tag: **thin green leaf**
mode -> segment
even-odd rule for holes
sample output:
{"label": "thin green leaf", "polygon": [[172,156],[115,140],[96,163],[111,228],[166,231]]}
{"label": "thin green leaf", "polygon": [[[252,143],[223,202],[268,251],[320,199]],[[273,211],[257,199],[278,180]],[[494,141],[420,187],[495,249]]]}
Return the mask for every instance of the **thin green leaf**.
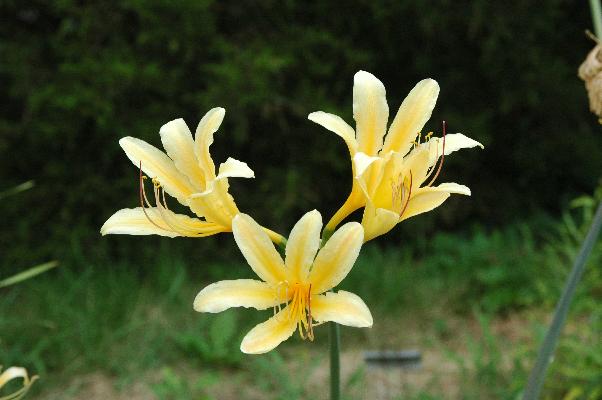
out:
{"label": "thin green leaf", "polygon": [[10,277],[0,280],[0,288],[8,286],[24,281],[58,266],[58,261],[51,261],[46,263],[33,267]]}
{"label": "thin green leaf", "polygon": [[539,351],[535,365],[531,373],[524,393],[523,400],[537,400],[539,396],[545,377],[548,366],[552,362],[554,350],[563,326],[578,283],[583,273],[585,264],[596,241],[602,225],[602,201],[598,206],[595,216],[589,231],[584,241],[567,280],[562,294],[557,306],[551,325],[547,332],[543,343]]}
{"label": "thin green leaf", "polygon": [[30,189],[34,186],[34,180],[30,180],[16,186],[0,192],[0,200],[2,199],[19,193]]}

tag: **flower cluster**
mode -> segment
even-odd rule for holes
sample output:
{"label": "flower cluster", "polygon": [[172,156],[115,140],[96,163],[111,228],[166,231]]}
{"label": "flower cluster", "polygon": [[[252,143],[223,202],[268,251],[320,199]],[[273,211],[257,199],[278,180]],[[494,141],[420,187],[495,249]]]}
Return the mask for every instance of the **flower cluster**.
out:
{"label": "flower cluster", "polygon": [[[254,172],[243,162],[230,158],[219,166],[217,173],[209,151],[214,136],[224,117],[225,109],[213,108],[201,119],[194,136],[182,119],[171,121],[160,129],[160,137],[167,154],[141,140],[129,137],[119,140],[128,157],[140,170],[140,207],[118,211],[106,221],[101,230],[102,234],[122,234],[202,237],[230,231],[246,261],[260,279],[225,280],[211,284],[200,291],[193,302],[195,311],[217,313],[232,307],[250,307],[260,310],[273,308],[273,316],[255,327],[244,338],[241,345],[242,352],[255,354],[269,352],[297,331],[303,339],[314,340],[313,327],[328,321],[355,327],[371,327],[373,322],[369,309],[357,295],[345,291],[331,292],[346,276],[356,261],[363,243],[388,232],[399,222],[438,207],[453,193],[471,195],[468,187],[455,183],[433,185],[441,170],[445,156],[457,150],[483,145],[461,134],[446,134],[444,125],[442,138],[420,133],[433,111],[439,91],[438,83],[430,78],[420,81],[405,98],[387,132],[389,112],[384,85],[370,73],[362,71],[355,74],[353,92],[353,113],[356,124],[355,130],[338,116],[319,111],[310,114],[308,118],[343,138],[350,152],[353,182],[351,194],[322,230],[322,216],[315,210],[308,212],[296,223],[287,239],[275,232],[258,224],[252,217],[239,211],[229,191],[228,177],[254,178]],[[168,207],[166,193],[191,210],[195,217],[175,213]],[[362,222],[349,222],[339,227],[343,220],[359,208],[364,208]],[[153,191],[152,202],[147,195],[145,180],[151,177]]]}

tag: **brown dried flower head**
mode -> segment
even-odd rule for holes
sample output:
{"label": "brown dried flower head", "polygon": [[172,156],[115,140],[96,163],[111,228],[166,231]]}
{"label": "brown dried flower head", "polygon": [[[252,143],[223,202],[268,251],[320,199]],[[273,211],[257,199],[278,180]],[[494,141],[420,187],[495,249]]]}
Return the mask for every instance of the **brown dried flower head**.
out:
{"label": "brown dried flower head", "polygon": [[590,105],[590,110],[602,119],[602,44],[597,40],[598,44],[592,49],[584,61],[580,66],[578,71],[578,75],[585,83]]}

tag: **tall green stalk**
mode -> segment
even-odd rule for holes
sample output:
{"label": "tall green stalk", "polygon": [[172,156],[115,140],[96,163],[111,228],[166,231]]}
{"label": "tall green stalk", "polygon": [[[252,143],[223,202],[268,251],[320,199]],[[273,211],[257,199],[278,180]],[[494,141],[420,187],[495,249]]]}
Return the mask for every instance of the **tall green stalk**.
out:
{"label": "tall green stalk", "polygon": [[340,400],[340,328],[338,324],[334,322],[330,322],[330,371],[330,400]]}
{"label": "tall green stalk", "polygon": [[602,8],[599,0],[589,0],[590,6],[594,28],[594,32],[598,39],[602,40]]}
{"label": "tall green stalk", "polygon": [[585,264],[590,253],[596,241],[602,225],[602,201],[598,207],[591,226],[573,266],[558,304],[550,327],[546,335],[543,343],[539,351],[537,359],[528,381],[524,394],[523,400],[537,400],[539,396],[545,377],[547,369],[553,358],[553,354],[555,347],[568,313],[569,308],[575,292],[576,287],[583,273]]}

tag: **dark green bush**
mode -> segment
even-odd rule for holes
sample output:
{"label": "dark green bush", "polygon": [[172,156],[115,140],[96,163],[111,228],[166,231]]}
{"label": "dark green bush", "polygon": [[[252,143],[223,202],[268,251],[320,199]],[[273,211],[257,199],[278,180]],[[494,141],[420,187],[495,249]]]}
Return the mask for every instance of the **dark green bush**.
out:
{"label": "dark green bush", "polygon": [[[582,3],[565,1],[459,2],[374,1],[332,2],[272,1],[251,2],[175,1],[22,1],[8,0],[0,4],[4,22],[0,26],[0,104],[0,189],[34,178],[38,187],[15,201],[1,204],[3,227],[0,237],[4,263],[11,265],[61,257],[74,235],[85,236],[90,246],[98,239],[97,229],[114,210],[137,205],[136,171],[116,143],[121,136],[132,135],[159,145],[158,128],[169,120],[182,116],[193,127],[210,107],[224,106],[228,112],[213,149],[218,163],[230,155],[248,162],[258,176],[254,181],[233,182],[233,192],[240,207],[268,225],[285,232],[304,211],[315,207],[328,214],[340,204],[350,187],[350,165],[342,140],[306,119],[308,113],[319,109],[338,113],[351,123],[352,74],[361,68],[373,72],[384,81],[392,114],[416,81],[429,75],[439,80],[442,90],[439,103],[428,129],[437,129],[444,117],[452,131],[461,131],[485,143],[486,151],[466,151],[449,158],[443,179],[465,183],[473,189],[474,198],[451,201],[438,214],[439,226],[453,228],[472,218],[493,224],[544,209],[555,213],[572,194],[591,190],[602,169],[602,159],[598,153],[602,140],[594,117],[589,114],[583,84],[576,78],[576,69],[591,45],[582,32],[591,23],[587,8]],[[206,249],[212,241],[182,241],[185,249]],[[424,222],[426,231],[434,228],[430,222]]]}

